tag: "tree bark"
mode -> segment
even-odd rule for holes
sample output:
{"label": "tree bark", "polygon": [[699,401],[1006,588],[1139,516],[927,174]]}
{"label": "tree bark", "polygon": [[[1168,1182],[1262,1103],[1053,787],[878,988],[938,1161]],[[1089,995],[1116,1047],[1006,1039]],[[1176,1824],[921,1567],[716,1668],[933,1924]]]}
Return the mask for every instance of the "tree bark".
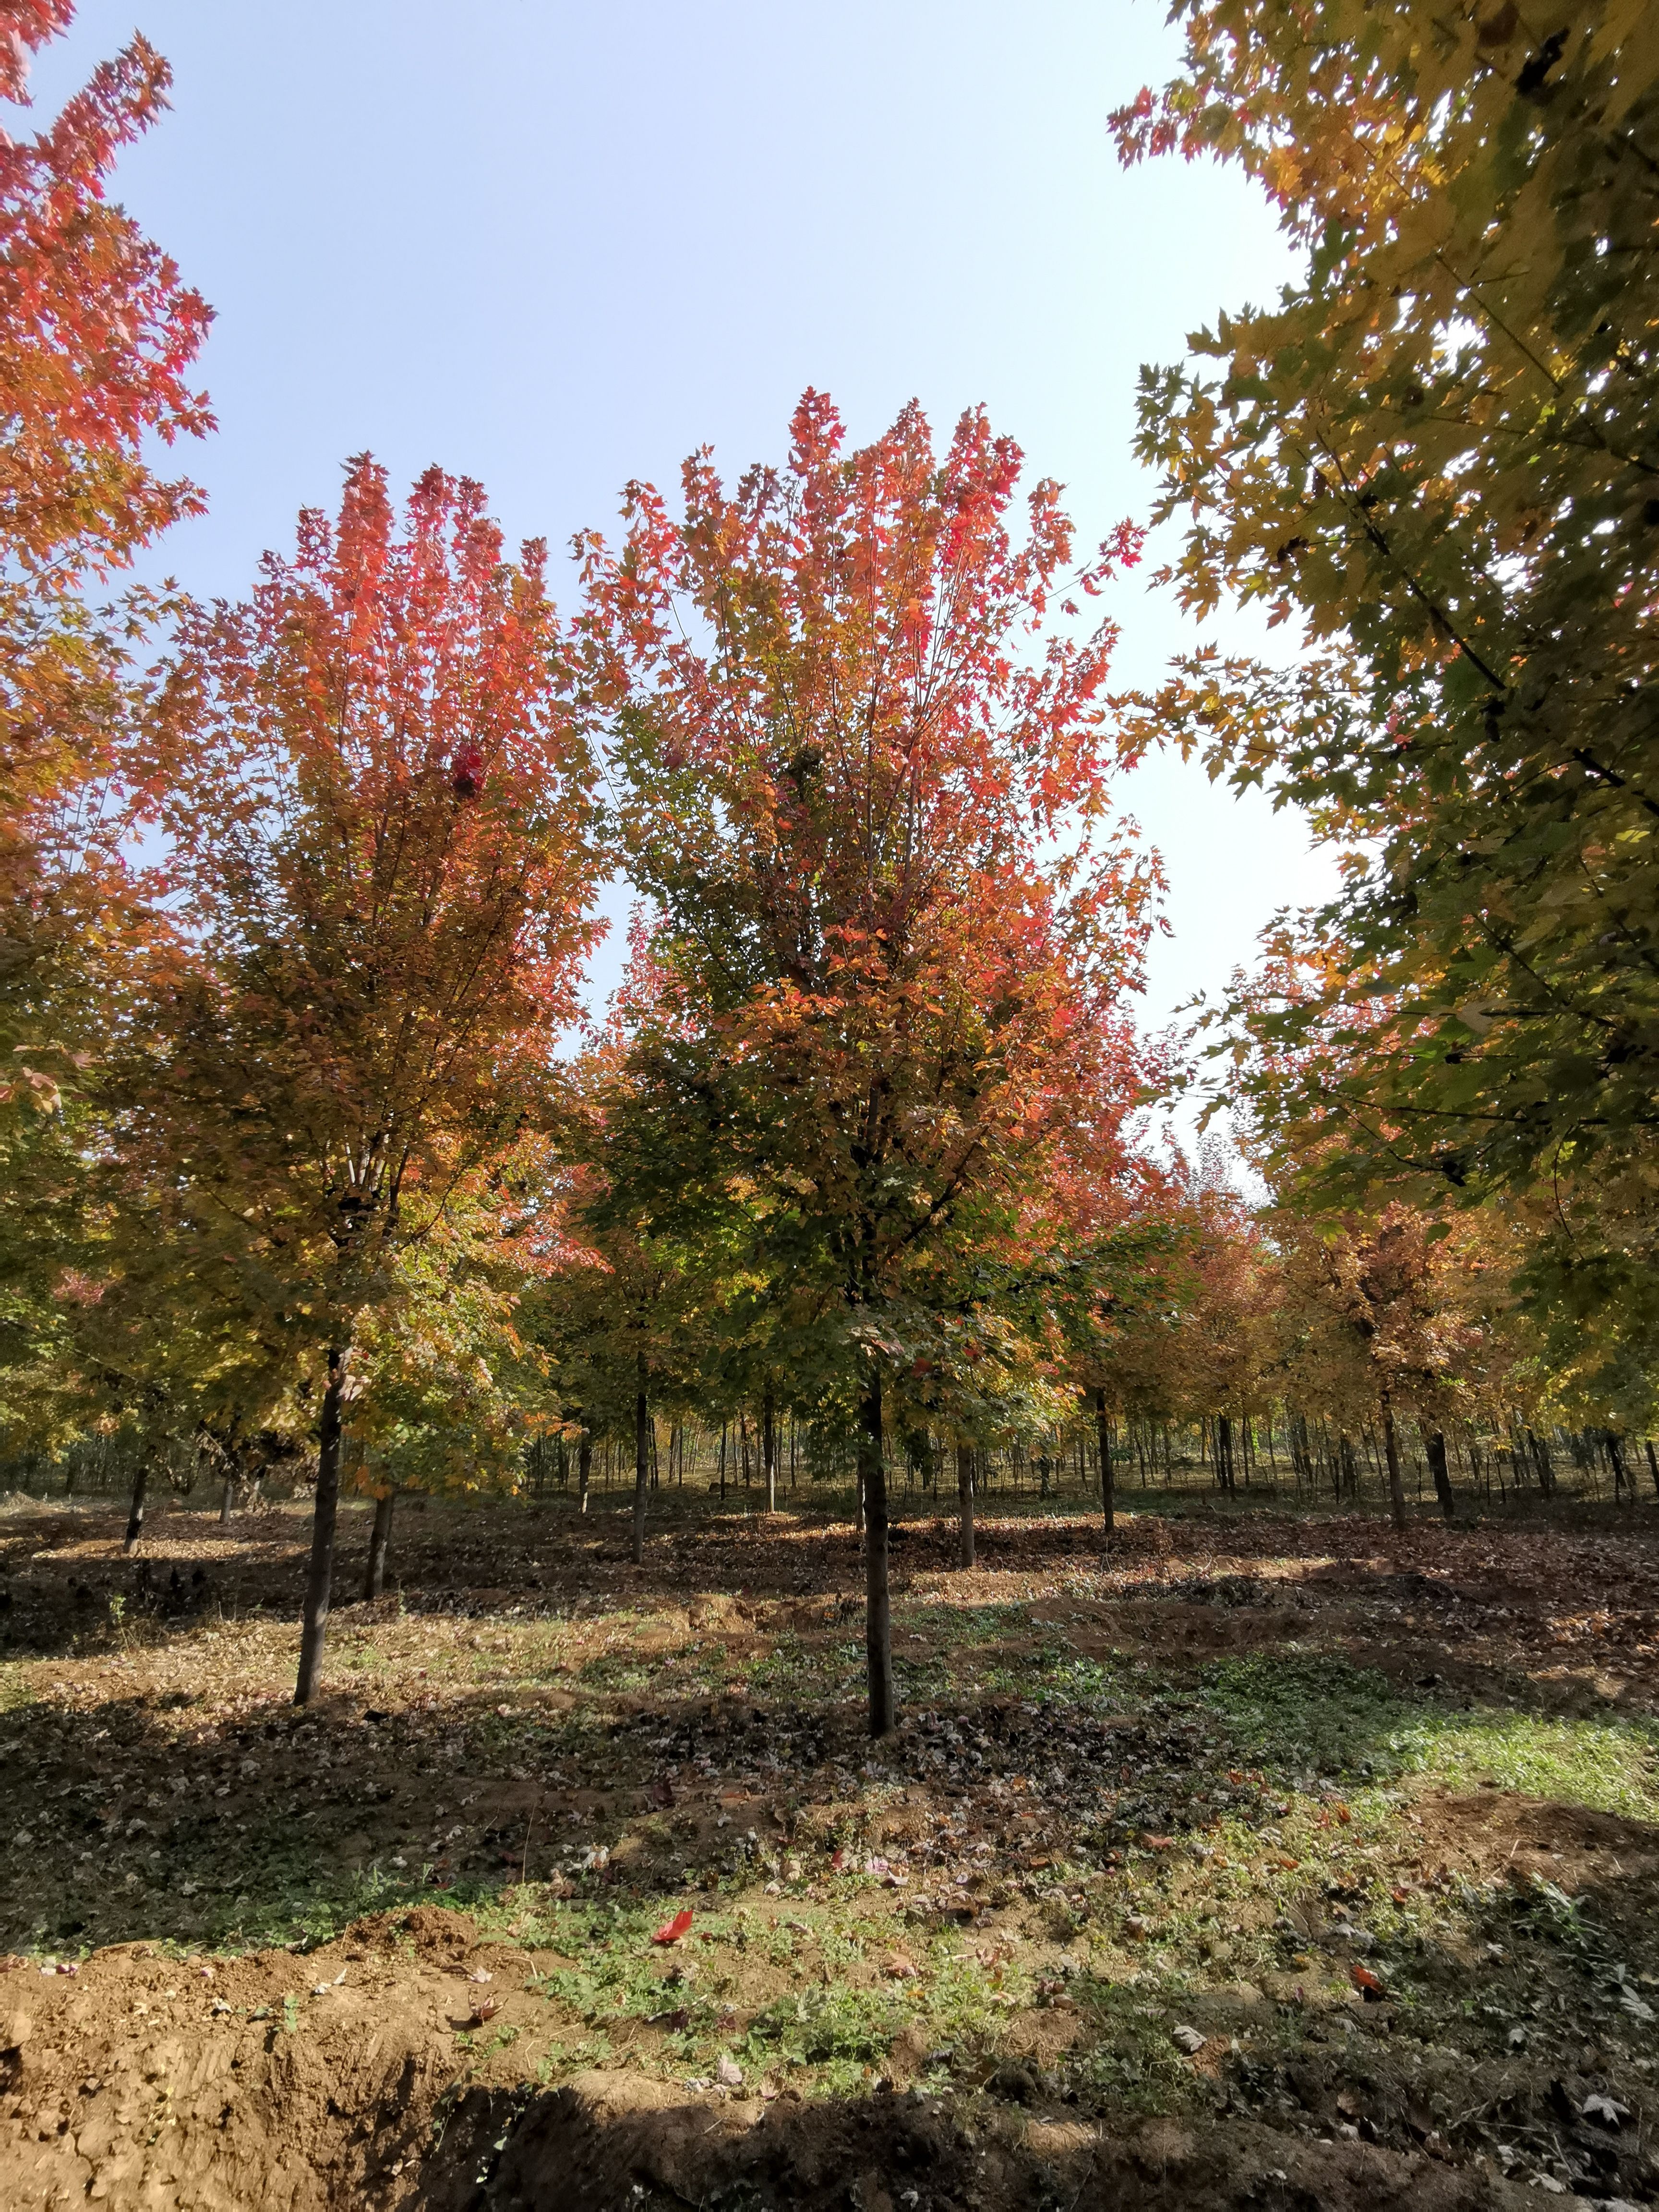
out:
{"label": "tree bark", "polygon": [[1624,1460],[1621,1441],[1617,1432],[1608,1429],[1604,1431],[1607,1451],[1614,1475],[1615,1500],[1622,1489],[1629,1503],[1634,1504],[1634,1487]]}
{"label": "tree bark", "polygon": [[632,1534],[632,1557],[635,1565],[643,1564],[647,1492],[649,1480],[651,1431],[647,1389],[648,1370],[645,1353],[638,1355],[635,1411],[635,1475]]}
{"label": "tree bark", "polygon": [[955,1445],[959,1516],[958,1565],[963,1569],[973,1569],[975,1560],[975,1544],[974,1487],[974,1455],[970,1445],[959,1442]]}
{"label": "tree bark", "polygon": [[130,1556],[136,1553],[142,1538],[144,1521],[149,1466],[149,1454],[147,1450],[140,1461],[131,1492],[129,1518],[124,1539],[124,1554]]}
{"label": "tree bark", "polygon": [[1338,1469],[1336,1488],[1339,1503],[1345,1495],[1351,1501],[1357,1499],[1358,1490],[1358,1463],[1352,1440],[1345,1431],[1339,1434]]}
{"label": "tree bark", "polygon": [[294,1702],[299,1705],[309,1704],[316,1690],[329,1613],[342,1462],[342,1419],[349,1351],[336,1347],[328,1352],[327,1381],[320,1412],[318,1480],[314,1505],[312,1547],[304,1607],[300,1662]]}
{"label": "tree bark", "polygon": [[234,1510],[236,1486],[234,1473],[227,1473],[224,1480],[218,1522],[222,1528],[231,1524]]}
{"label": "tree bark", "polygon": [[1109,1540],[1115,1529],[1115,1481],[1109,1426],[1104,1389],[1097,1389],[1095,1394],[1095,1408],[1100,1467],[1104,1530]]}
{"label": "tree bark", "polygon": [[1396,1532],[1404,1533],[1407,1527],[1407,1506],[1401,1476],[1397,1435],[1391,1408],[1385,1401],[1382,1408],[1383,1438],[1388,1476],[1391,1520]]}
{"label": "tree bark", "polygon": [[776,1511],[776,1474],[777,1449],[775,1405],[772,1385],[769,1380],[764,1389],[763,1412],[763,1450],[766,1496],[766,1510],[769,1516]]}
{"label": "tree bark", "polygon": [[864,1502],[866,1572],[866,1648],[870,1735],[878,1739],[892,1732],[896,1718],[891,1642],[887,1502],[883,1449],[883,1392],[879,1370],[872,1367],[861,1401],[859,1461]]}
{"label": "tree bark", "polygon": [[1656,1454],[1653,1440],[1650,1437],[1645,1443],[1645,1451],[1656,1492],[1659,1495],[1659,1458]]}
{"label": "tree bark", "polygon": [[1528,1451],[1538,1480],[1540,1493],[1547,1498],[1555,1495],[1556,1485],[1552,1460],[1547,1444],[1529,1426],[1525,1432]]}
{"label": "tree bark", "polygon": [[591,1434],[584,1429],[578,1448],[578,1512],[584,1516],[587,1513],[592,1457],[592,1443]]}
{"label": "tree bark", "polygon": [[1218,1482],[1224,1492],[1231,1495],[1236,1490],[1232,1427],[1231,1417],[1224,1414],[1215,1417],[1215,1453]]}
{"label": "tree bark", "polygon": [[1455,1499],[1449,1471],[1446,1442],[1443,1432],[1440,1430],[1428,1431],[1424,1431],[1425,1447],[1433,1480],[1436,1494],[1446,1521],[1452,1522],[1455,1513]]}
{"label": "tree bark", "polygon": [[367,1600],[376,1600],[382,1595],[386,1566],[391,1537],[395,1504],[395,1492],[389,1491],[376,1498],[363,1595]]}

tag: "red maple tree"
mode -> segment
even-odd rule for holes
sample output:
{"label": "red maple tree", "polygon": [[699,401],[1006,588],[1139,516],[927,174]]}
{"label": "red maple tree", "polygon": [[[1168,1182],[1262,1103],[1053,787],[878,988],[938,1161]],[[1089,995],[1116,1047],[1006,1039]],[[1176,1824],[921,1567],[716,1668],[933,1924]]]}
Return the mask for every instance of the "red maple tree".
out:
{"label": "red maple tree", "polygon": [[589,749],[568,693],[565,637],[544,586],[540,544],[508,562],[478,486],[429,471],[398,519],[380,468],[365,456],[350,463],[338,521],[303,512],[294,558],[269,557],[252,600],[199,612],[185,627],[150,769],[149,805],[167,849],[155,872],[184,925],[156,981],[149,1030],[131,1064],[125,1141],[149,1150],[169,1230],[193,1249],[216,1246],[234,1293],[275,1308],[321,1370],[319,1474],[298,1699],[313,1690],[329,1601],[343,1419],[360,1316],[398,1297],[397,1255],[413,1240],[443,1236],[451,1204],[506,1157],[543,1106],[557,1031],[575,1013],[574,984],[597,928],[586,918],[596,872]]}
{"label": "red maple tree", "polygon": [[[742,1176],[765,1262],[817,1298],[818,1352],[855,1377],[867,1549],[871,1728],[893,1725],[883,1401],[941,1302],[958,1298],[967,1256],[1017,1243],[1023,1209],[1069,1133],[1124,1098],[1121,993],[1136,981],[1152,878],[1107,819],[1109,623],[1078,626],[1084,602],[1139,550],[1127,526],[1079,569],[1055,484],[1030,489],[1023,532],[1010,527],[1023,456],[974,411],[940,454],[915,404],[872,446],[849,452],[834,406],[810,392],[796,409],[787,470],[755,469],[728,495],[704,452],[686,464],[681,520],[648,486],[631,486],[623,550],[586,544],[591,650],[614,701],[616,763],[628,781],[635,873],[662,918],[653,949],[668,980],[638,1055],[642,1081],[673,1106],[710,1097],[708,1178]],[[685,1146],[662,1145],[675,1170],[670,1206],[689,1188]],[[683,1079],[691,1037],[700,1042],[702,1088]]]}

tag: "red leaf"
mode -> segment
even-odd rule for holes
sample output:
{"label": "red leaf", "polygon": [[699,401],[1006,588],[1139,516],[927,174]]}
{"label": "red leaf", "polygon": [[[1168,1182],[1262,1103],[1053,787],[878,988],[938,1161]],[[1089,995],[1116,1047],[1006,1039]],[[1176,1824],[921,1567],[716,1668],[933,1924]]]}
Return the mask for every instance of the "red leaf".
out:
{"label": "red leaf", "polygon": [[651,1940],[659,1945],[668,1945],[679,1942],[691,1929],[694,1913],[689,1909],[682,1909],[654,1931]]}

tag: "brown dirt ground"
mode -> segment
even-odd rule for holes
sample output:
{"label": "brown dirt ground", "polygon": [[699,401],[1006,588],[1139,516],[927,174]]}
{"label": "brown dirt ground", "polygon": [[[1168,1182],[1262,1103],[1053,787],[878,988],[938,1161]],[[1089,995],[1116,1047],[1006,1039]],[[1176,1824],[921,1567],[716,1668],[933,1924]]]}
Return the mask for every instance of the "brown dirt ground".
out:
{"label": "brown dirt ground", "polygon": [[[471,2021],[483,1971],[510,1996],[526,1960],[513,1947],[480,1945],[465,1917],[436,1907],[361,1923],[344,1941],[296,1960],[270,1953],[205,1966],[158,1960],[142,1944],[96,1953],[73,1978],[21,1974],[8,1989],[7,2122],[0,2148],[5,2204],[19,2212],[88,2203],[169,2212],[319,2212],[371,2203],[392,2212],[623,2212],[621,2208],[778,2204],[811,2212],[882,2212],[923,2203],[933,2212],[1008,2212],[1039,2206],[1194,2212],[1246,2204],[1295,2212],[1459,2212],[1536,2203],[1495,2177],[1361,2142],[1297,2142],[1249,2120],[1147,2121],[1119,2132],[1063,2114],[966,2112],[890,2082],[855,2100],[775,2100],[688,2091],[624,2070],[586,2071],[555,2089],[464,2078],[453,2039]],[[343,1977],[301,2038],[283,2030],[283,1999]],[[221,2025],[214,2002],[268,2011],[270,2017]]]}

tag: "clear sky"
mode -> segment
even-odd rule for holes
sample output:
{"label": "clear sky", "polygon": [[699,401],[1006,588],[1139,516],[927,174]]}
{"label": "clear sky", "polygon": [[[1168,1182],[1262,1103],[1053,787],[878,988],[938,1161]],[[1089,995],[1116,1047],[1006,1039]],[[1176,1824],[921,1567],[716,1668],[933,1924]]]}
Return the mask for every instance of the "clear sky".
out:
{"label": "clear sky", "polygon": [[[611,526],[622,483],[640,475],[669,487],[685,453],[709,441],[729,470],[782,455],[790,408],[808,384],[833,393],[856,436],[874,434],[915,394],[941,431],[975,402],[1025,447],[1033,472],[1060,477],[1086,538],[1147,509],[1152,488],[1130,453],[1138,366],[1179,358],[1187,331],[1278,287],[1289,266],[1264,204],[1238,176],[1174,161],[1121,173],[1105,126],[1109,109],[1169,71],[1176,49],[1153,0],[638,0],[632,5],[571,0],[82,0],[75,27],[36,67],[43,110],[139,27],[174,65],[173,112],[122,164],[119,195],[218,310],[203,369],[222,427],[187,465],[210,495],[210,514],[167,539],[163,565],[198,593],[240,593],[263,548],[287,543],[300,504],[333,502],[343,458],[368,447],[406,481],[431,461],[482,479],[511,538]],[[1161,758],[1123,781],[1118,797],[1165,855],[1172,938],[1154,954],[1146,1012],[1156,1022],[1196,988],[1218,988],[1276,907],[1322,896],[1333,876],[1295,819],[1210,788],[1200,771]],[[1137,579],[1118,594],[1123,678],[1147,682],[1197,632]]]}

